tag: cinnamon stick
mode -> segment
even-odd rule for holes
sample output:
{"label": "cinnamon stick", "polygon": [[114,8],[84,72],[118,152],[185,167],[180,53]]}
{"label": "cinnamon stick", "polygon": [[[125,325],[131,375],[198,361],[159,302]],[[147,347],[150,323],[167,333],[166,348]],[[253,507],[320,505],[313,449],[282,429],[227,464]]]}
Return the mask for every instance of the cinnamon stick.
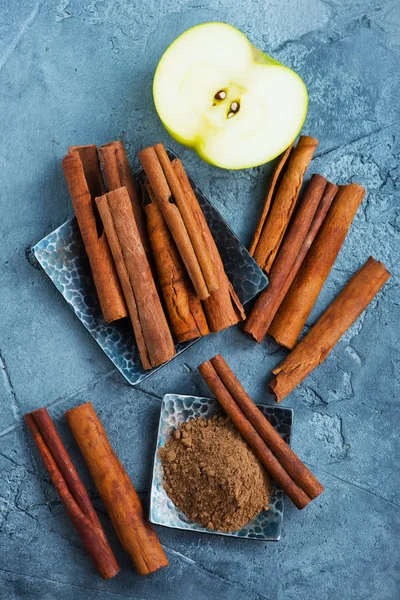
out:
{"label": "cinnamon stick", "polygon": [[151,146],[141,151],[138,156],[152,188],[157,202],[168,226],[186,269],[197,293],[202,301],[210,295],[204,276],[180,211],[178,207],[174,202],[176,198],[172,196],[172,193],[155,149]]}
{"label": "cinnamon stick", "polygon": [[94,200],[95,196],[104,193],[104,186],[101,175],[96,146],[89,146],[71,147],[62,164],[77,220],[88,257],[99,301],[104,318],[107,323],[127,316],[127,310],[106,236],[102,228]]}
{"label": "cinnamon stick", "polygon": [[304,338],[280,365],[272,371],[275,376],[269,384],[271,390],[275,395],[276,401],[279,402],[284,398],[310,373],[325,360],[337,342],[365,309],[389,278],[390,274],[383,263],[377,261],[370,256],[363,266],[352,278]]}
{"label": "cinnamon stick", "polygon": [[[323,222],[335,196],[338,190],[338,186],[328,181],[321,200],[318,206],[310,226],[299,251],[295,259],[284,284],[281,289],[281,296],[279,304],[281,304],[295,277],[304,259],[316,236]],[[271,336],[274,320],[268,332]]]}
{"label": "cinnamon stick", "polygon": [[[101,146],[98,150],[100,160],[108,190],[112,191],[121,187],[126,187],[132,204],[132,208],[141,241],[147,255],[150,256],[150,247],[146,227],[146,220],[134,178],[129,163],[123,142],[118,140]],[[101,193],[96,194],[97,197],[104,194],[105,190]]]}
{"label": "cinnamon stick", "polygon": [[262,217],[265,221],[261,234],[257,234],[259,227],[256,232],[257,244],[252,243],[254,247],[253,256],[260,267],[269,273],[278,251],[295,206],[302,184],[304,175],[311,160],[318,143],[317,139],[307,136],[301,136],[296,146],[290,153],[289,157],[285,154],[282,160],[283,164],[279,163],[278,168],[286,167],[278,187],[274,190],[278,177],[274,177],[272,183],[272,192],[268,192],[266,203],[268,207],[268,214],[264,218],[265,208]]}
{"label": "cinnamon stick", "polygon": [[203,309],[185,269],[159,207],[155,201],[152,189],[148,185],[147,196],[143,206],[147,217],[147,231],[158,275],[158,279],[173,332],[177,342],[189,341],[208,334],[209,330]]}
{"label": "cinnamon stick", "polygon": [[271,323],[285,295],[285,287],[286,281],[311,225],[314,216],[323,196],[327,182],[325,178],[319,175],[313,175],[306,188],[299,202],[299,206],[292,220],[280,249],[270,271],[268,287],[261,293],[244,325],[244,331],[253,337],[256,341],[261,342],[266,334]]}
{"label": "cinnamon stick", "polygon": [[163,144],[159,143],[154,146],[155,150],[173,196],[180,212],[198,261],[205,281],[210,294],[219,288],[219,282],[214,264],[207,245],[199,228],[191,207],[186,196],[185,191],[181,185]]}
{"label": "cinnamon stick", "polygon": [[365,194],[365,189],[360,185],[353,183],[345,186],[341,186],[336,194],[331,207],[289,290],[280,307],[270,328],[270,333],[278,343],[288,348],[293,348],[301,332],[340,250],[356,212]]}
{"label": "cinnamon stick", "polygon": [[310,503],[311,499],[293,480],[288,474],[263,440],[259,434],[240,409],[220,378],[210,361],[206,361],[197,368],[222,407],[265,468],[282,489],[285,491],[297,508],[302,509]]}
{"label": "cinnamon stick", "polygon": [[187,198],[190,203],[199,228],[201,230],[203,238],[210,251],[211,257],[217,272],[219,283],[219,289],[214,292],[202,303],[206,316],[209,327],[212,332],[217,332],[236,324],[246,317],[243,307],[234,290],[232,285],[225,272],[223,263],[214,239],[204,215],[190,183],[181,161],[175,158],[172,163],[178,178],[185,192]]}
{"label": "cinnamon stick", "polygon": [[242,386],[221,355],[219,354],[211,359],[211,363],[224,385],[246,417],[256,430],[284,468],[297,485],[301,487],[311,499],[314,499],[323,492],[324,488],[320,483],[277,432],[268,420],[254,403]]}
{"label": "cinnamon stick", "polygon": [[[68,150],[68,154],[75,152],[77,152],[81,160],[87,185],[93,199],[94,198],[105,193],[105,188],[99,161],[97,147],[93,143],[88,145],[69,146]],[[94,213],[95,212],[95,205],[94,208]]]}
{"label": "cinnamon stick", "polygon": [[281,174],[283,174],[284,167],[288,159],[293,146],[292,143],[279,158],[274,169],[270,183],[268,187],[266,198],[264,202],[263,210],[250,246],[249,252],[253,257],[260,238],[264,225],[269,213],[276,188],[281,178]]}
{"label": "cinnamon stick", "polygon": [[146,517],[140,500],[123,466],[114,452],[110,444],[106,433],[91,403],[89,402],[66,412],[67,421],[82,453],[120,541],[134,563],[137,572],[141,575],[146,575],[168,565],[168,561],[163,549],[150,523]]}
{"label": "cinnamon stick", "polygon": [[115,262],[127,304],[137,344],[144,369],[149,369],[165,362],[175,356],[175,349],[172,338],[153,278],[151,270],[139,234],[127,189],[123,187],[108,193],[96,200]]}
{"label": "cinnamon stick", "polygon": [[74,466],[71,461],[65,448],[46,409],[42,408],[25,415],[25,419],[46,469],[57,492],[85,548],[103,579],[108,579],[116,575],[120,570],[106,537],[94,508]]}

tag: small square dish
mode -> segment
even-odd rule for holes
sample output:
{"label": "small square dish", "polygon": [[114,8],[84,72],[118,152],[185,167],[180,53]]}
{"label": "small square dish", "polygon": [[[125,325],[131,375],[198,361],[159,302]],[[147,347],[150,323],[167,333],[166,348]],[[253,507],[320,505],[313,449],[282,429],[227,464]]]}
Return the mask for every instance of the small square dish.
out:
{"label": "small square dish", "polygon": [[[162,525],[167,527],[233,537],[271,541],[276,541],[280,540],[283,515],[283,504],[284,492],[273,483],[273,491],[270,501],[270,509],[259,514],[239,531],[227,533],[209,530],[196,523],[191,522],[173,503],[168,496],[164,488],[163,475],[163,468],[158,454],[160,448],[164,446],[171,432],[181,423],[197,417],[209,418],[215,414],[223,414],[222,410],[216,399],[182,395],[166,394],[162,401],[152,481],[150,503],[150,520],[153,524]],[[270,422],[286,442],[290,444],[293,421],[293,410],[289,408],[283,408],[271,405],[257,405]]]}
{"label": "small square dish", "polygon": [[[162,366],[147,371],[143,369],[130,322],[127,318],[108,324],[104,321],[95,289],[86,253],[75,217],[63,224],[32,247],[33,255],[59,291],[75,314],[116,367],[131,385],[137,384]],[[268,279],[240,241],[193,180],[190,180],[217,245],[227,274],[240,300],[243,305],[255,297],[268,284]],[[197,340],[176,344],[176,355],[180,354]],[[144,176],[141,169],[134,174],[139,181]],[[170,158],[175,158],[174,154],[169,151]]]}

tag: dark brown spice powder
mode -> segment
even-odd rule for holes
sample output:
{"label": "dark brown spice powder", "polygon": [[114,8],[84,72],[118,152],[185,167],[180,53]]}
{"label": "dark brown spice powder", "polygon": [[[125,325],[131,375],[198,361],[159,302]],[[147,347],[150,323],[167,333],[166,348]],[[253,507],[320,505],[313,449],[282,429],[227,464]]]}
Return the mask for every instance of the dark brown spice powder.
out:
{"label": "dark brown spice powder", "polygon": [[268,509],[271,486],[269,477],[247,444],[227,417],[215,416],[208,420],[199,418],[183,424],[172,433],[165,446],[159,452],[164,470],[164,480],[167,493],[176,506],[190,519],[209,529],[227,532],[239,530],[261,511]]}

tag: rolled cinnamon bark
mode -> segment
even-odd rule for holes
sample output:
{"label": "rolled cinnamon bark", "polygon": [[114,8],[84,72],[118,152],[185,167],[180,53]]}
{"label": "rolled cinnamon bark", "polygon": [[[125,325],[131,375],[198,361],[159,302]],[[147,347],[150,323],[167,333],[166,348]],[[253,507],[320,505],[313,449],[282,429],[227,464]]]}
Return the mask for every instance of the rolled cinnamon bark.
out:
{"label": "rolled cinnamon bark", "polygon": [[223,383],[210,361],[206,361],[198,367],[200,373],[224,410],[265,468],[288,495],[297,508],[301,509],[308,505],[311,500],[307,495],[293,480],[288,474],[257,432],[237,405],[235,401]]}
{"label": "rolled cinnamon bark", "polygon": [[173,198],[172,193],[155,149],[151,146],[141,151],[138,155],[141,163],[154,193],[155,197],[173,238],[189,276],[201,301],[210,295],[204,276],[187,230],[180,211]]}
{"label": "rolled cinnamon bark", "polygon": [[295,483],[301,487],[311,499],[314,499],[323,492],[324,488],[320,483],[277,432],[268,420],[258,408],[244,389],[221,355],[219,354],[214,357],[210,361],[216,372],[224,385],[251,424],[256,430]]}
{"label": "rolled cinnamon bark", "polygon": [[290,349],[294,347],[327,277],[329,274],[349,229],[356,212],[365,194],[365,189],[360,185],[354,183],[340,187],[334,198],[332,205],[290,288],[281,305],[270,328],[270,333],[278,343]]}
{"label": "rolled cinnamon bark", "polygon": [[[132,204],[132,208],[136,223],[142,243],[148,257],[150,253],[150,247],[146,227],[146,221],[141,202],[129,163],[123,143],[120,139],[102,146],[98,150],[100,160],[108,190],[111,191],[122,187],[126,187]],[[105,190],[101,193],[96,194],[96,197],[103,195]]]}
{"label": "rolled cinnamon bark", "polygon": [[[293,281],[304,259],[316,236],[322,224],[336,194],[338,190],[338,186],[330,182],[327,182],[322,198],[318,206],[308,231],[288,275],[280,291],[280,298],[279,305],[281,304]],[[273,336],[272,329],[274,322],[273,320],[272,324],[268,331],[268,334]]]}
{"label": "rolled cinnamon bark", "polygon": [[181,184],[190,203],[199,228],[202,232],[202,236],[209,249],[212,260],[216,269],[219,282],[219,289],[214,292],[202,303],[207,319],[209,327],[212,332],[217,332],[236,324],[240,321],[245,319],[246,316],[242,305],[234,290],[232,285],[225,272],[223,263],[216,244],[202,210],[195,195],[181,161],[175,158],[172,163]]}
{"label": "rolled cinnamon bark", "polygon": [[163,144],[157,143],[154,147],[159,160],[172,193],[180,212],[201,269],[209,293],[216,291],[219,287],[219,281],[213,261],[208,247],[202,235],[202,230],[199,228],[191,206],[189,202],[168,156]]}
{"label": "rolled cinnamon bark", "polygon": [[[318,143],[317,139],[307,136],[301,136],[296,146],[290,153],[289,157],[285,154],[278,166],[285,169],[276,191],[272,190],[267,196],[266,205],[271,204],[266,217],[264,217],[265,207],[263,212],[264,224],[253,254],[256,261],[262,269],[269,273],[278,251],[295,206],[302,184],[304,175],[311,160]],[[274,188],[278,178],[274,177],[272,183]]]}
{"label": "rolled cinnamon bark", "polygon": [[337,342],[365,309],[389,278],[390,274],[383,263],[377,261],[370,256],[361,269],[357,272],[308,333],[297,346],[279,366],[273,370],[274,377],[268,386],[275,395],[276,401],[279,402],[284,398],[310,373],[325,360]]}
{"label": "rolled cinnamon bark", "polygon": [[304,241],[324,192],[327,182],[325,178],[319,175],[313,175],[304,192],[299,202],[299,206],[292,220],[280,249],[270,271],[268,287],[261,293],[244,325],[244,331],[250,335],[259,343],[263,340],[285,294],[283,290],[288,276]]}
{"label": "rolled cinnamon bark", "polygon": [[95,510],[73,464],[70,459],[64,446],[46,409],[42,408],[25,415],[25,419],[46,469],[59,496],[72,522],[76,529],[84,547],[103,579],[108,579],[116,575],[120,570],[109,544]]}
{"label": "rolled cinnamon bark", "polygon": [[144,369],[149,369],[165,362],[175,356],[175,349],[168,325],[153,278],[152,273],[140,238],[127,189],[123,187],[108,193],[96,200],[115,262],[127,304],[137,344]]}
{"label": "rolled cinnamon bark", "polygon": [[155,201],[152,189],[148,185],[147,198],[144,204],[144,208],[147,218],[147,227],[150,244],[153,251],[153,256],[157,271],[159,283],[176,341],[181,342],[192,340],[209,333],[209,329],[203,309],[185,269],[159,207]]}
{"label": "rolled cinnamon bark", "polygon": [[275,191],[284,169],[284,167],[290,155],[293,145],[292,143],[279,158],[277,163],[274,169],[270,183],[268,187],[266,198],[264,202],[262,214],[259,221],[254,235],[249,250],[249,252],[253,257],[260,238],[262,231],[270,210]]}
{"label": "rolled cinnamon bark", "polygon": [[89,402],[66,412],[66,419],[82,453],[120,541],[134,563],[136,570],[140,575],[146,575],[168,565],[168,561],[163,549],[150,523],[146,517],[140,500],[123,466],[114,452],[110,444],[106,433],[91,403]]}
{"label": "rolled cinnamon bark", "polygon": [[[88,145],[71,146],[67,149],[69,154],[76,152],[79,154],[82,164],[87,185],[93,199],[94,198],[105,193],[105,188],[101,170],[100,167],[97,147],[93,144]],[[95,212],[95,205],[94,210]]]}
{"label": "rolled cinnamon bark", "polygon": [[90,146],[71,147],[63,160],[62,165],[80,230],[88,257],[95,285],[104,319],[108,323],[127,316],[127,310],[126,306],[107,239],[102,227],[95,203],[95,196],[104,193],[104,185],[102,181],[96,146]]}

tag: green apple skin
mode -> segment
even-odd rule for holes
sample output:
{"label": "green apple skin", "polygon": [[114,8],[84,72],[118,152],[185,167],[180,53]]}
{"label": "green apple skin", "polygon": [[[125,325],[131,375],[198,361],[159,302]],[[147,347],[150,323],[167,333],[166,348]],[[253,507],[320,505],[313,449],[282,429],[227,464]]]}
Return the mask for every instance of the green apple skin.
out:
{"label": "green apple skin", "polygon": [[[229,170],[237,170],[251,168],[264,164],[273,160],[285,151],[295,140],[299,134],[302,128],[307,115],[308,107],[308,94],[306,86],[300,76],[295,72],[253,45],[241,31],[226,23],[220,22],[214,22],[210,23],[204,23],[187,30],[176,39],[167,49],[164,53],[157,66],[153,81],[153,98],[158,115],[169,135],[179,143],[194,150],[202,160],[211,165]],[[286,142],[280,147],[270,156],[266,160],[262,160],[254,163],[250,160],[247,164],[243,164],[239,166],[228,166],[220,164],[216,161],[211,160],[207,153],[203,151],[201,139],[191,138],[185,138],[172,129],[163,117],[157,101],[157,78],[158,74],[163,67],[163,63],[169,50],[173,47],[175,43],[191,33],[193,30],[209,26],[210,25],[216,25],[233,29],[244,38],[251,47],[254,62],[261,65],[277,66],[289,72],[291,76],[296,78],[301,86],[304,96],[304,104],[303,117],[299,120],[297,128],[293,132],[290,140]]]}

